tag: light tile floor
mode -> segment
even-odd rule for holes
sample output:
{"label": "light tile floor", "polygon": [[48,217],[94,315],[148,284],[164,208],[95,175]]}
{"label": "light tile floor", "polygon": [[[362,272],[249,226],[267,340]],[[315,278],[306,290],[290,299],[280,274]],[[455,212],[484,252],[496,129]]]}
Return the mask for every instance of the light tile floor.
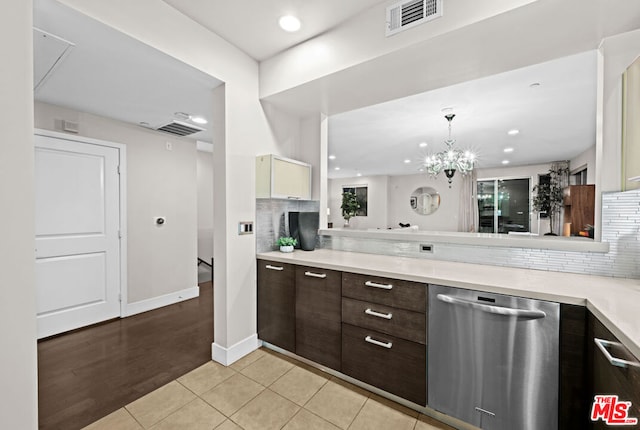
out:
{"label": "light tile floor", "polygon": [[294,430],[377,430],[454,430],[447,425],[287,357],[265,349],[260,348],[227,368],[212,361],[84,428],[88,430],[138,430],[142,429],[163,430],[269,430],[273,429]]}

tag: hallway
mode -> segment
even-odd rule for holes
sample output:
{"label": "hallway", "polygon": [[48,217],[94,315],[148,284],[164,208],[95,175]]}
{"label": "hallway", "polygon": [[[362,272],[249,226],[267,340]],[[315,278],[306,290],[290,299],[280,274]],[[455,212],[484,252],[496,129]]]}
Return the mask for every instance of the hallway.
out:
{"label": "hallway", "polygon": [[42,340],[38,343],[39,429],[79,429],[149,393],[211,360],[211,345],[213,341],[213,282],[200,283],[200,294],[197,298],[126,318],[113,321]]}

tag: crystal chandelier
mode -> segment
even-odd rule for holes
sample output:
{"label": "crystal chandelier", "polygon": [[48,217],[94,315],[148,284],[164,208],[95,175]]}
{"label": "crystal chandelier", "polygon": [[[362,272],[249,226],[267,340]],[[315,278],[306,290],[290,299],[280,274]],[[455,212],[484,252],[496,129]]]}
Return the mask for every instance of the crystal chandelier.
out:
{"label": "crystal chandelier", "polygon": [[469,151],[463,151],[452,148],[456,140],[451,138],[451,123],[456,114],[448,114],[444,116],[448,122],[449,135],[445,142],[446,150],[432,155],[427,156],[424,163],[424,167],[429,174],[433,177],[437,176],[443,170],[448,179],[449,187],[451,187],[452,179],[456,171],[460,171],[463,175],[468,173],[473,170],[475,161],[475,155]]}

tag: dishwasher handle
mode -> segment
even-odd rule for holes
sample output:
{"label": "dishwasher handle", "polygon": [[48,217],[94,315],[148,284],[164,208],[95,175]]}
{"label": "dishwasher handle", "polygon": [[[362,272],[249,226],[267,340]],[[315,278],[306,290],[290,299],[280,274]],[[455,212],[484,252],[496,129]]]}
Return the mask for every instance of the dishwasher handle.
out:
{"label": "dishwasher handle", "polygon": [[539,310],[534,310],[511,308],[480,303],[470,300],[458,298],[443,294],[438,294],[437,299],[443,302],[470,307],[481,311],[500,315],[534,319],[546,318],[546,313]]}

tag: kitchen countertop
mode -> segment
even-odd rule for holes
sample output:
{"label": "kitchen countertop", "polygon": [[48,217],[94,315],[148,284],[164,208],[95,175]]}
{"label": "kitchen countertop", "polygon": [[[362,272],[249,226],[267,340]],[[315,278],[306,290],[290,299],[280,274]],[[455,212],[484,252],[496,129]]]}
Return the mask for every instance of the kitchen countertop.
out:
{"label": "kitchen countertop", "polygon": [[292,264],[314,266],[312,267],[451,286],[519,296],[556,302],[586,306],[636,357],[640,359],[640,279],[627,279],[536,270],[391,256],[322,249],[311,251],[296,250],[292,253],[282,253],[277,251],[257,254],[257,258]]}

